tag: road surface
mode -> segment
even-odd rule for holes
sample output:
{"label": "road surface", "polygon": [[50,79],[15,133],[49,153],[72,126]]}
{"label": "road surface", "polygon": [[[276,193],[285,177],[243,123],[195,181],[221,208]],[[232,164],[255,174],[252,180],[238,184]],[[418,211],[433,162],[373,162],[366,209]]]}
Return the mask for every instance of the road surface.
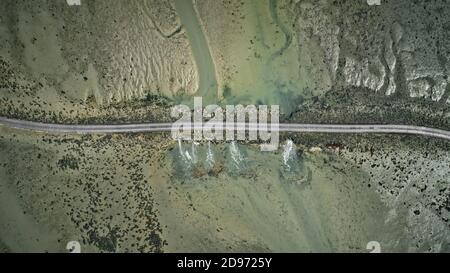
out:
{"label": "road surface", "polygon": [[[12,119],[0,117],[0,125],[12,128],[19,129],[29,130],[47,133],[86,134],[105,134],[128,133],[161,132],[171,132],[173,123],[145,123],[123,124],[93,125],[52,124]],[[292,124],[281,123],[275,130],[281,132],[312,133],[345,133],[359,134],[366,133],[389,134],[403,134],[418,135],[450,140],[450,131],[432,128],[406,125],[361,124],[308,124],[290,123]],[[248,124],[236,123],[234,130],[257,130],[259,125],[254,123]],[[192,129],[198,129],[203,127],[200,126],[184,124]],[[219,128],[226,129],[224,124],[217,123],[215,128]],[[269,128],[272,124],[266,124]]]}

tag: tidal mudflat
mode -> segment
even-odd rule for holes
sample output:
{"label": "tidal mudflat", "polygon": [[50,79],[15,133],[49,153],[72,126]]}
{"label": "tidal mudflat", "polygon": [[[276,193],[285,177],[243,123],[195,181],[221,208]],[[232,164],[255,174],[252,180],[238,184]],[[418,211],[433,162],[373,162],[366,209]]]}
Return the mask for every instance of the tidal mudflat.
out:
{"label": "tidal mudflat", "polygon": [[[170,108],[180,103],[191,104],[195,96],[202,96],[205,102],[222,106],[229,104],[279,105],[282,123],[406,124],[450,130],[449,39],[449,9],[446,1],[385,1],[380,5],[368,5],[366,1],[255,1],[195,0],[177,1],[80,0],[81,5],[69,5],[65,0],[31,1],[1,0],[0,8],[0,116],[40,122],[72,124],[101,124],[171,122]],[[67,252],[67,242],[77,241],[84,252],[368,252],[367,243],[377,241],[383,252],[450,252],[450,144],[442,140],[399,135],[280,134],[280,148],[273,152],[261,152],[258,143],[247,141],[175,141],[169,133],[121,134],[104,135],[54,134],[13,129],[0,126],[0,252]]]}

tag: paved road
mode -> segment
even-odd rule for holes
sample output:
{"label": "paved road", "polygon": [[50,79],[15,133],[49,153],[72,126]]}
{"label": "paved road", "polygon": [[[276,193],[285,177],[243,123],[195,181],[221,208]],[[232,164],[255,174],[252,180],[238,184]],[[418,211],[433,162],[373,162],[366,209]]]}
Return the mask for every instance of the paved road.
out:
{"label": "paved road", "polygon": [[[0,125],[12,128],[29,130],[48,133],[85,134],[103,134],[126,133],[161,132],[170,132],[172,128],[173,123],[151,123],[129,124],[88,125],[51,124],[19,120],[0,117]],[[351,133],[355,134],[366,133],[397,134],[403,134],[420,135],[444,139],[450,141],[450,131],[425,127],[402,125],[387,125],[375,124],[371,125],[365,124],[360,125],[358,124],[351,125],[347,124],[302,124],[294,123],[292,124],[280,124],[275,130],[282,132],[313,133]],[[246,129],[251,130],[258,130],[257,124],[244,124],[236,123],[235,129],[240,130]],[[223,128],[222,124],[215,124],[219,128]],[[202,128],[194,125],[191,129]]]}

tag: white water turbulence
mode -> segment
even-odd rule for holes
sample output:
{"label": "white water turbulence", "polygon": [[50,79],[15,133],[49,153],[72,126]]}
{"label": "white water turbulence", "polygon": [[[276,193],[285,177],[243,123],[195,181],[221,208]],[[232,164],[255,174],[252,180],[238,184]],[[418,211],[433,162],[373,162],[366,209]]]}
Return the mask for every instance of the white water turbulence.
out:
{"label": "white water turbulence", "polygon": [[295,144],[292,140],[288,139],[283,146],[283,151],[282,156],[283,164],[280,170],[280,178],[288,182],[299,184],[306,185],[309,180],[311,175],[310,171],[305,168],[303,162],[303,157],[299,153],[297,148]]}
{"label": "white water turbulence", "polygon": [[181,139],[178,139],[178,147],[177,162],[179,166],[185,172],[191,169],[193,164],[193,160],[191,155],[188,150],[185,149]]}
{"label": "white water turbulence", "polygon": [[[261,166],[258,162],[262,158],[269,152],[262,152],[235,141],[224,143],[185,141],[179,139],[176,146],[172,149],[171,156],[174,176],[184,181],[189,181],[194,178],[223,175],[228,175],[234,177],[247,174],[258,171]],[[304,160],[301,151],[299,151],[292,140],[287,140],[284,144],[280,153],[273,153],[274,158],[279,158],[274,162],[269,165],[279,171],[280,180],[285,182],[305,185],[311,175],[309,170],[304,165]]]}
{"label": "white water turbulence", "polygon": [[193,141],[185,141],[178,139],[176,148],[173,149],[171,153],[174,177],[182,178],[183,179],[187,178],[188,180],[194,176],[205,175],[207,174],[215,168],[217,164],[215,148],[210,142],[206,143],[201,143]]}
{"label": "white water turbulence", "polygon": [[197,146],[200,144],[196,142],[192,142],[191,145],[191,152],[190,157],[192,165],[196,165],[198,162],[197,150]]}
{"label": "white water turbulence", "polygon": [[233,176],[238,175],[247,170],[251,166],[248,160],[247,152],[245,146],[241,146],[236,142],[214,144],[213,142],[202,142],[184,141],[179,139],[176,145],[171,152],[172,172],[176,178],[187,181],[194,177],[212,176],[216,176],[223,172]]}
{"label": "white water turbulence", "polygon": [[290,139],[286,141],[283,148],[283,152],[282,157],[283,155],[283,159],[284,167],[285,165],[287,171],[289,171],[291,170],[291,166],[297,159],[296,147],[292,140],[290,140]]}
{"label": "white water turbulence", "polygon": [[237,145],[236,141],[232,141],[229,145],[229,149],[230,157],[231,162],[229,162],[235,171],[240,171],[244,169],[245,165],[245,158],[240,149],[238,143]]}
{"label": "white water turbulence", "polygon": [[208,170],[211,170],[214,166],[215,164],[214,153],[211,146],[211,142],[208,142],[207,147],[206,158],[206,162],[205,162],[207,171]]}

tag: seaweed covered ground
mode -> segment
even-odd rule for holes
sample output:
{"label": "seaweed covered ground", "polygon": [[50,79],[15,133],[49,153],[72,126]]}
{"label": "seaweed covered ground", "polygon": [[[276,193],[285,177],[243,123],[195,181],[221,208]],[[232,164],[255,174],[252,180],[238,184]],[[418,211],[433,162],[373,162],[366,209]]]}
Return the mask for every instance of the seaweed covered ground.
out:
{"label": "seaweed covered ground", "polygon": [[[218,104],[278,104],[282,122],[315,123],[409,124],[450,130],[450,87],[448,80],[450,65],[450,7],[448,1],[382,1],[381,5],[368,5],[366,1],[340,0],[313,1],[267,0],[261,1],[195,0],[181,3],[176,1],[81,0],[81,5],[69,5],[63,0],[2,0],[0,4],[0,116],[42,122],[77,124],[111,124],[133,122],[169,122],[171,105],[193,102],[193,96],[204,96],[210,102]],[[367,242],[378,241],[383,252],[450,252],[450,143],[441,140],[400,135],[280,134],[280,148],[274,152],[261,152],[256,142],[177,142],[167,133],[102,135],[57,135],[0,127],[0,252],[66,252],[67,242],[78,241],[83,252],[300,252],[367,252]]]}

